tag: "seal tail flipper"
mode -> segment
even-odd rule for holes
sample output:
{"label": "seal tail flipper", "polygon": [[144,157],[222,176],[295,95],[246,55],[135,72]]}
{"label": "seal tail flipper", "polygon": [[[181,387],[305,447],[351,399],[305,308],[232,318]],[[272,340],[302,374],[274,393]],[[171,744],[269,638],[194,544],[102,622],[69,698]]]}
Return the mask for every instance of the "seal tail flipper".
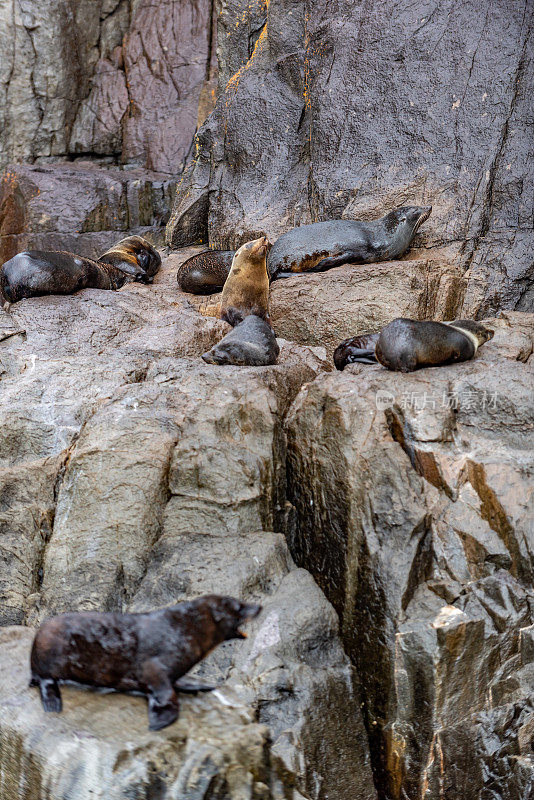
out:
{"label": "seal tail flipper", "polygon": [[365,363],[372,364],[377,363],[377,360],[374,349],[369,349],[367,350],[363,349],[355,351],[349,355],[347,359],[347,363]]}
{"label": "seal tail flipper", "polygon": [[61,695],[58,684],[54,679],[48,678],[35,678],[35,681],[39,687],[40,695],[43,708],[46,712],[54,712],[58,713],[62,711],[62,702]]}
{"label": "seal tail flipper", "polygon": [[217,688],[215,685],[211,685],[189,680],[183,680],[179,679],[174,684],[174,689],[178,692],[195,694],[201,692],[208,692],[213,691]]}

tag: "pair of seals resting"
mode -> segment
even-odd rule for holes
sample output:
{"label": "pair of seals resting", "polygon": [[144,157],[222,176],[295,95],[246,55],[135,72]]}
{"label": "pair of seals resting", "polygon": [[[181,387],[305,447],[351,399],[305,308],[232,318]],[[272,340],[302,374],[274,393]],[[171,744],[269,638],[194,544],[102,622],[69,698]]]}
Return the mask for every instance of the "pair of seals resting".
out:
{"label": "pair of seals resting", "polygon": [[146,240],[139,236],[130,236],[120,241],[97,260],[81,257],[67,251],[24,251],[4,263],[0,270],[0,288],[6,301],[11,304],[25,298],[51,294],[71,294],[81,289],[92,288],[116,290],[128,282],[137,281],[150,284],[161,265],[161,257],[155,248]]}
{"label": "pair of seals resting", "polygon": [[260,613],[262,606],[243,603],[231,597],[207,595],[194,600],[149,613],[131,614],[86,612],[61,614],[44,622],[35,635],[31,653],[31,686],[38,686],[44,711],[62,711],[62,702],[58,682],[63,681],[126,692],[140,693],[148,697],[149,729],[158,730],[169,725],[177,719],[180,710],[176,691],[206,691],[212,687],[177,681],[221,642],[237,638],[247,638],[239,627]]}
{"label": "pair of seals resting", "polygon": [[334,362],[338,370],[343,370],[347,363],[372,363],[377,361],[390,370],[405,372],[410,372],[423,367],[437,366],[469,360],[474,357],[479,347],[493,337],[494,331],[475,321],[462,319],[450,322],[418,321],[398,317],[377,333],[367,334],[342,341],[334,353]]}
{"label": "pair of seals resting", "polygon": [[220,304],[212,306],[206,313],[214,313],[233,326],[233,330],[209,351],[203,354],[202,359],[212,365],[263,366],[275,364],[280,351],[269,320],[269,281],[266,265],[268,242],[265,236],[242,245],[233,257],[230,271],[224,284]]}
{"label": "pair of seals resting", "polygon": [[[270,250],[267,265],[268,274],[271,280],[312,272],[321,272],[348,263],[369,263],[398,258],[408,250],[417,230],[430,215],[432,207],[401,207],[374,221],[350,220],[338,220],[314,223],[294,228],[279,237]],[[205,251],[187,260],[178,270],[177,279],[180,287],[183,291],[196,294],[209,294],[220,291],[231,268],[233,251]]]}

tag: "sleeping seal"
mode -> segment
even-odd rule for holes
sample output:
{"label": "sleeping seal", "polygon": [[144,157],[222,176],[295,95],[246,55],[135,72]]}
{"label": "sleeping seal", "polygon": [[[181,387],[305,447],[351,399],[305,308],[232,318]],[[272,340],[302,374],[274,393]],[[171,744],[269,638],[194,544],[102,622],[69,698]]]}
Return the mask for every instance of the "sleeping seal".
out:
{"label": "sleeping seal", "polygon": [[210,364],[221,365],[256,366],[265,366],[275,364],[279,353],[279,347],[272,329],[266,321],[255,315],[248,315],[227,334],[218,344],[202,355],[203,360]]}
{"label": "sleeping seal", "polygon": [[122,240],[100,257],[97,261],[65,251],[25,251],[18,254],[3,264],[0,270],[0,287],[6,301],[11,304],[25,298],[53,294],[70,294],[85,288],[93,288],[114,290],[118,289],[128,282],[137,281],[150,284],[161,263],[161,257],[152,245],[141,237],[133,236]]}
{"label": "sleeping seal", "polygon": [[446,323],[433,321],[416,321],[404,318],[397,318],[383,328],[379,335],[375,351],[376,357],[381,364],[391,370],[406,372],[410,372],[422,367],[437,366],[469,360],[476,354],[478,348],[493,337],[494,331],[475,321],[461,319]]}
{"label": "sleeping seal", "polygon": [[320,272],[348,263],[370,263],[398,258],[407,251],[417,230],[430,215],[432,206],[424,207],[403,207],[392,211],[377,221],[337,220],[313,223],[294,228],[281,236],[273,245],[269,254],[268,269],[273,279],[291,276],[295,273]]}
{"label": "sleeping seal", "polygon": [[235,251],[208,250],[188,258],[177,270],[177,279],[179,286],[182,291],[194,294],[211,294],[221,290],[229,274]]}
{"label": "sleeping seal", "polygon": [[148,697],[149,728],[153,730],[164,728],[176,720],[180,710],[176,691],[200,691],[210,688],[177,681],[221,642],[236,638],[247,638],[239,627],[260,613],[262,606],[243,603],[231,597],[208,595],[149,613],[132,614],[87,612],[69,613],[53,617],[44,622],[35,635],[31,653],[31,686],[39,686],[44,711],[59,712],[63,709],[58,682],[64,681],[127,692],[140,693]]}

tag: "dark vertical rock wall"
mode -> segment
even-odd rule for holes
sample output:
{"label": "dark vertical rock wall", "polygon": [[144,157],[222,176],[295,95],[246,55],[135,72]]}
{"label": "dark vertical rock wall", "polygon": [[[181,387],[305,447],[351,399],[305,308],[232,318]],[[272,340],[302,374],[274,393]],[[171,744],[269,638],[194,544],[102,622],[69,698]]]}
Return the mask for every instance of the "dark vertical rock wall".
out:
{"label": "dark vertical rock wall", "polygon": [[445,2],[393,3],[389,0],[362,2],[309,0],[224,3],[219,19],[219,60],[222,83],[216,110],[198,133],[193,158],[182,184],[168,230],[168,241],[176,246],[207,235],[214,245],[231,246],[264,231],[273,239],[293,225],[331,217],[371,217],[402,203],[432,203],[435,211],[416,244],[426,247],[446,247],[449,257],[468,274],[465,311],[480,315],[499,308],[530,308],[533,266],[527,243],[531,242],[533,181],[528,162],[532,69],[531,33],[532,7],[526,0]]}

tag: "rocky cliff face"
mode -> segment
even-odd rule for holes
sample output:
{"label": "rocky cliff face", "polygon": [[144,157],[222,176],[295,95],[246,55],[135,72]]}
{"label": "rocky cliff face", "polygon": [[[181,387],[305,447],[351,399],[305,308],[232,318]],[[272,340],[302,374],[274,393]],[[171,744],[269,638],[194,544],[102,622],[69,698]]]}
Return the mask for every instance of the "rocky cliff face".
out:
{"label": "rocky cliff face", "polygon": [[[71,250],[94,257],[128,233],[139,232],[161,245],[181,169],[187,164],[167,231],[171,245],[203,240],[226,248],[266,232],[272,240],[293,225],[330,217],[374,217],[397,205],[432,202],[434,210],[405,259],[273,282],[270,303],[281,352],[278,365],[264,369],[207,366],[199,357],[228,331],[228,325],[200,313],[207,300],[178,292],[175,269],[193,250],[168,254],[154,285],[25,300],[0,317],[0,797],[19,800],[456,800],[527,800],[534,794],[533,405],[534,328],[530,242],[532,223],[528,130],[531,10],[526,0],[432,5],[264,0],[118,0],[39,2],[0,0],[0,162],[28,160],[6,168],[0,189],[0,263],[25,247]],[[183,698],[180,719],[163,732],[149,733],[144,699],[65,689],[63,715],[44,715],[35,690],[26,688],[33,627],[50,614],[79,609],[144,611],[208,592],[231,593],[264,605],[247,642],[227,642],[196,669],[200,676],[221,686],[214,694]],[[332,372],[331,352],[344,337],[379,328],[400,314],[419,319],[491,314],[512,308],[489,321],[497,333],[470,363],[400,376],[370,365]]]}
{"label": "rocky cliff face", "polygon": [[532,310],[532,174],[528,165],[530,100],[532,7],[526,0],[475,3],[415,4],[378,0],[364,4],[269,0],[249,4],[233,0],[223,5],[219,21],[220,88],[216,110],[197,133],[194,157],[182,182],[168,233],[168,242],[179,246],[207,236],[215,246],[231,247],[264,232],[273,240],[292,226],[326,218],[379,217],[386,210],[405,204],[433,204],[434,212],[415,243],[433,254],[446,248],[448,261],[458,266],[468,279],[463,312],[483,316],[502,308]]}
{"label": "rocky cliff face", "polygon": [[157,4],[146,0],[78,0],[74,2],[47,0],[37,3],[26,0],[0,0],[0,41],[3,45],[0,66],[0,163],[41,160],[86,154],[143,166],[155,171],[177,175],[190,148],[199,114],[204,117],[210,108],[203,93],[214,69],[213,9],[211,0],[161,0]]}
{"label": "rocky cliff face", "polygon": [[[176,267],[189,252],[168,256],[152,287],[131,284],[116,293],[89,289],[70,297],[35,298],[18,303],[0,318],[0,639],[4,679],[0,691],[0,795],[66,800],[71,797],[286,800],[409,800],[438,798],[476,800],[491,790],[506,800],[524,800],[534,788],[531,688],[533,669],[532,431],[534,420],[531,398],[534,319],[511,313],[491,321],[498,333],[473,362],[403,376],[373,366],[334,371],[315,340],[328,330],[328,315],[319,315],[307,341],[292,279],[272,287],[287,328],[298,332],[299,345],[282,339],[279,365],[263,369],[207,366],[199,356],[227,331],[226,323],[202,315],[176,287]],[[144,700],[65,689],[64,714],[44,716],[35,690],[26,688],[32,627],[51,614],[73,609],[148,610],[208,592],[229,593],[264,604],[248,643],[227,643],[197,669],[201,677],[221,684],[216,694],[183,698],[180,721],[161,733],[148,733]],[[337,269],[324,276],[322,303],[333,308],[340,286],[367,285],[370,299],[376,277],[371,271],[354,283],[358,267]],[[393,284],[380,303],[393,314],[399,299]],[[414,315],[421,297],[415,282],[404,302]],[[315,277],[301,279],[299,291],[313,296]],[[373,308],[360,299],[362,317]]]}

